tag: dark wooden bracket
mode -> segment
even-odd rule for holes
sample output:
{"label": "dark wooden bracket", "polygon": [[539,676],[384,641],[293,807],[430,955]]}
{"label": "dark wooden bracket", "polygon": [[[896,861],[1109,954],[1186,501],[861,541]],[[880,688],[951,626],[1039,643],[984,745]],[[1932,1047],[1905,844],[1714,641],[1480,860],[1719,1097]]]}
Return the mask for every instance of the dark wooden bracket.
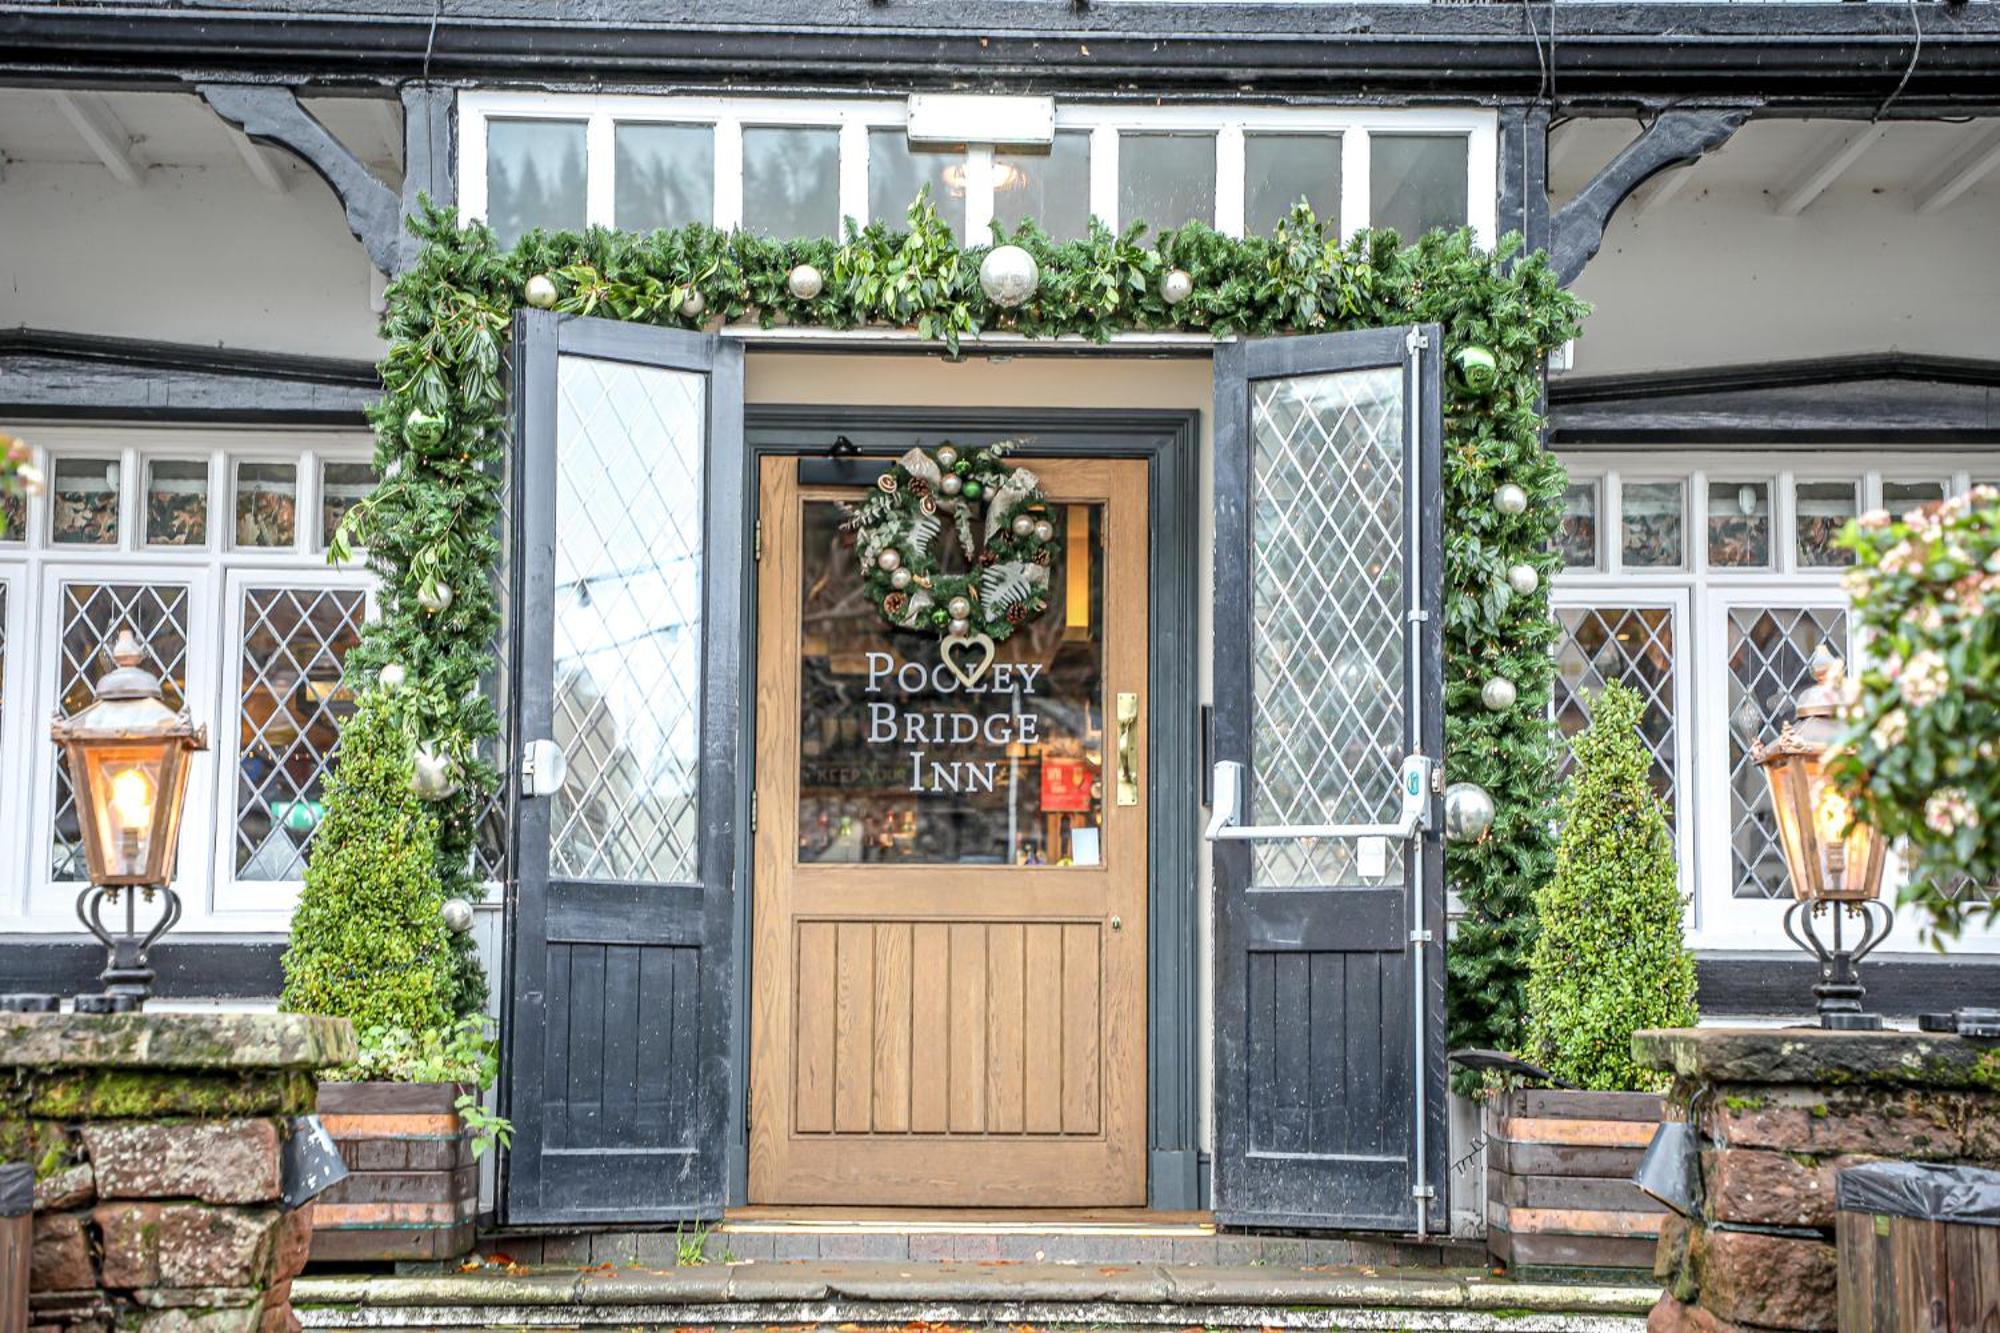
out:
{"label": "dark wooden bracket", "polygon": [[1577,196],[1555,213],[1551,221],[1551,257],[1562,286],[1571,285],[1602,246],[1605,227],[1617,208],[1644,182],[1669,167],[1692,162],[1726,142],[1754,111],[1752,105],[1725,108],[1665,111],[1597,173]]}
{"label": "dark wooden bracket", "polygon": [[405,172],[401,195],[371,172],[367,165],[305,108],[292,88],[273,84],[204,82],[196,85],[197,92],[220,118],[238,128],[250,139],[297,156],[327,183],[343,206],[350,231],[361,242],[375,266],[386,275],[393,275],[413,261],[416,246],[403,227],[404,219],[418,208],[420,195],[447,206],[455,200],[454,178],[456,125],[451,90],[424,85],[407,85],[400,94],[404,110]]}

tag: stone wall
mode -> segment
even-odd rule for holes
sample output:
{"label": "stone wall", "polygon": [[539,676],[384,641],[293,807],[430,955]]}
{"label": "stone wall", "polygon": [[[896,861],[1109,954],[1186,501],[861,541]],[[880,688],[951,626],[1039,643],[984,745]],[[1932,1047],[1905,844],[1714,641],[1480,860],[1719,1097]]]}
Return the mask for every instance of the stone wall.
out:
{"label": "stone wall", "polygon": [[1673,1217],[1662,1233],[1655,1271],[1669,1288],[1648,1320],[1653,1333],[1730,1333],[1734,1330],[1830,1330],[1836,1327],[1837,1268],[1834,1241],[1834,1174],[1841,1168],[1884,1159],[2000,1166],[2000,1045],[1920,1033],[1718,1028],[1643,1032],[1634,1037],[1639,1060],[1676,1076],[1670,1115],[1694,1122],[1699,1140],[1704,1201],[1699,1222]]}
{"label": "stone wall", "polygon": [[294,1117],[314,1111],[316,1069],[354,1059],[354,1033],[345,1021],[289,1015],[155,1014],[104,1015],[0,1014],[0,1160],[30,1163],[36,1175],[30,1323],[42,1330],[139,1330],[143,1333],[283,1333],[298,1326],[290,1308],[290,1281],[304,1266],[311,1238],[311,1207],[285,1208],[282,1153]]}

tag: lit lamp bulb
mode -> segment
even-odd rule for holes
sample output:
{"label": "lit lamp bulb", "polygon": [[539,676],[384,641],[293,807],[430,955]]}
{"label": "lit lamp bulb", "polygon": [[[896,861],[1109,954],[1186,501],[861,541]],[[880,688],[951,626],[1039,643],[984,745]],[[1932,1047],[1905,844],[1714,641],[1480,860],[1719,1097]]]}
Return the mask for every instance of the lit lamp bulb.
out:
{"label": "lit lamp bulb", "polygon": [[1819,831],[1830,889],[1837,893],[1844,887],[1846,863],[1846,838],[1852,821],[1850,803],[1820,772],[1813,775],[1817,789],[1813,815]]}
{"label": "lit lamp bulb", "polygon": [[126,872],[135,869],[143,861],[146,836],[150,833],[155,807],[154,783],[146,773],[136,768],[128,768],[113,774],[110,785],[110,806],[118,839],[119,854]]}

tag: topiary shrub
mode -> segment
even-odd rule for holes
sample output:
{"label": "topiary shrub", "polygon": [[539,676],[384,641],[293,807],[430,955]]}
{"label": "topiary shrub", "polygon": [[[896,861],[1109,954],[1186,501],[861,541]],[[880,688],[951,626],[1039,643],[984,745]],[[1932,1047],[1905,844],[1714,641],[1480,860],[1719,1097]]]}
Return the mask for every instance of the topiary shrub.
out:
{"label": "topiary shrub", "polygon": [[1683,939],[1684,904],[1663,804],[1648,784],[1649,756],[1636,729],[1644,705],[1637,693],[1615,682],[1607,685],[1591,707],[1591,724],[1574,742],[1575,762],[1563,796],[1554,876],[1533,895],[1539,933],[1529,956],[1527,1058],[1581,1087],[1598,1090],[1654,1090],[1663,1086],[1663,1076],[1637,1067],[1632,1057],[1631,1034],[1644,1028],[1693,1026],[1697,1020],[1695,962]]}
{"label": "topiary shrub", "polygon": [[361,1033],[380,1029],[419,1034],[450,1028],[460,984],[453,940],[441,914],[445,890],[438,870],[436,818],[411,788],[413,747],[391,699],[381,691],[368,691],[342,729],[337,760],[328,781],[327,814],[314,839],[283,965],[282,1010],[348,1017]]}

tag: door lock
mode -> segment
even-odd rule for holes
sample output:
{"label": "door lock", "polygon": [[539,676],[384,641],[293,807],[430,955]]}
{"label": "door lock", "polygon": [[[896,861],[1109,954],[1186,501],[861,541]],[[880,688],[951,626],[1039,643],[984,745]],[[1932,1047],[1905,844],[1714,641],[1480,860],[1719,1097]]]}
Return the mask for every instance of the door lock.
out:
{"label": "door lock", "polygon": [[1122,931],[1122,917],[1118,915],[1114,914],[1110,919],[1109,923],[1112,930],[1116,932]]}

